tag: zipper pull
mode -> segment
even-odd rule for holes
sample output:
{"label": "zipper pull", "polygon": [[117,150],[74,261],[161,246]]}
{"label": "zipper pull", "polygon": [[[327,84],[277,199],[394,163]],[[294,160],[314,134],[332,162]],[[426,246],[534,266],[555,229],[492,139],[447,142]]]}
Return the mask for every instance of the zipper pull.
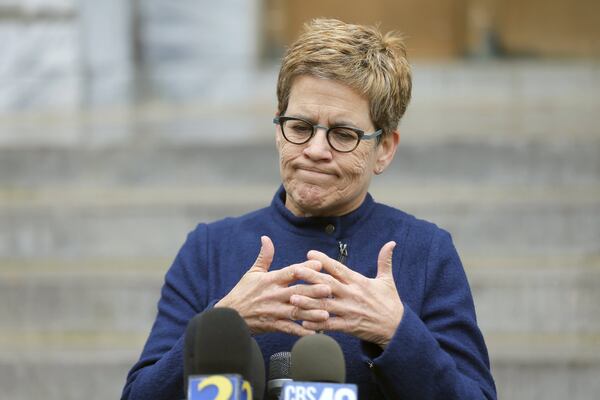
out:
{"label": "zipper pull", "polygon": [[343,242],[338,242],[338,247],[339,253],[337,261],[345,265],[348,254],[348,247],[347,243],[342,243]]}

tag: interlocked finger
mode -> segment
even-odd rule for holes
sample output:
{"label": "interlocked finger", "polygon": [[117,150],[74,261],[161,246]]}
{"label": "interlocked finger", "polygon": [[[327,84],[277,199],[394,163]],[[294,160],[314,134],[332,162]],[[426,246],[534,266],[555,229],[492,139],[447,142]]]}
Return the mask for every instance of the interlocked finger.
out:
{"label": "interlocked finger", "polygon": [[328,311],[316,309],[306,310],[291,304],[285,304],[272,311],[270,315],[269,321],[276,320],[286,320],[295,321],[306,320],[310,321],[319,322],[325,321],[329,316]]}
{"label": "interlocked finger", "polygon": [[302,336],[310,335],[315,333],[315,331],[308,329],[297,323],[286,319],[279,319],[281,320],[276,320],[271,323],[270,330],[275,331],[286,333],[291,335]]}
{"label": "interlocked finger", "polygon": [[327,311],[315,309],[307,310],[294,306],[292,306],[291,319],[295,321],[297,320],[317,322],[322,322],[326,321],[329,317],[329,313]]}
{"label": "interlocked finger", "polygon": [[320,271],[322,267],[321,263],[318,261],[311,260],[300,263],[291,265],[281,269],[277,271],[273,271],[272,276],[273,281],[282,284],[287,284],[303,279],[298,277],[298,275],[302,275],[306,273],[306,271]]}
{"label": "interlocked finger", "polygon": [[321,252],[313,250],[310,250],[307,255],[308,259],[321,262],[324,271],[330,274],[337,280],[343,283],[349,283],[357,279],[360,279],[362,276],[345,265]]}
{"label": "interlocked finger", "polygon": [[323,310],[333,314],[337,314],[342,311],[339,307],[338,302],[333,298],[329,297],[319,298],[315,298],[299,295],[293,295],[290,300],[291,304],[301,309],[308,310]]}
{"label": "interlocked finger", "polygon": [[322,284],[295,284],[297,285],[290,286],[282,291],[281,300],[285,302],[289,302],[291,297],[295,295],[303,296],[313,298],[320,298],[329,297],[331,294],[331,289],[328,285]]}
{"label": "interlocked finger", "polygon": [[317,271],[306,268],[302,269],[297,269],[296,276],[297,280],[301,280],[309,283],[316,284],[323,284],[329,286],[331,289],[332,294],[337,294],[342,293],[344,289],[343,284],[329,274],[325,274]]}
{"label": "interlocked finger", "polygon": [[315,331],[329,330],[333,330],[338,331],[349,333],[351,332],[351,328],[346,320],[342,318],[338,317],[332,317],[322,322],[303,321],[302,326],[307,329]]}

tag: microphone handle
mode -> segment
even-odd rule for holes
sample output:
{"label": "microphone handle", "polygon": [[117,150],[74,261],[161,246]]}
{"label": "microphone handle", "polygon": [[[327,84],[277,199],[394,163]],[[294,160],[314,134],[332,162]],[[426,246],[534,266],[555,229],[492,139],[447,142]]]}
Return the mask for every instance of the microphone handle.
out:
{"label": "microphone handle", "polygon": [[292,382],[292,379],[286,378],[279,379],[272,379],[267,382],[267,400],[279,400],[283,385],[287,382]]}

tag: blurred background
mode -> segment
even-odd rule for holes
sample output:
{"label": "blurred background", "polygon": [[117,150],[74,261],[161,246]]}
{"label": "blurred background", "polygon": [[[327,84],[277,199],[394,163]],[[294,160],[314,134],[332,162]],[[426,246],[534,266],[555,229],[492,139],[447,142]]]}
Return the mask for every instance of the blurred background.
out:
{"label": "blurred background", "polygon": [[315,16],[337,17],[348,22],[379,23],[383,29],[405,32],[414,73],[414,98],[401,125],[402,142],[394,164],[371,185],[374,198],[435,222],[452,232],[472,287],[481,328],[486,336],[500,399],[596,399],[600,389],[600,4],[595,0],[372,0],[368,2],[277,0],[168,1],[164,0],[0,0],[0,386],[3,399],[118,399],[128,369],[136,361],[153,321],[163,277],[188,233],[197,224],[266,206],[280,183],[271,120],[275,110],[275,84],[279,59],[304,22]]}

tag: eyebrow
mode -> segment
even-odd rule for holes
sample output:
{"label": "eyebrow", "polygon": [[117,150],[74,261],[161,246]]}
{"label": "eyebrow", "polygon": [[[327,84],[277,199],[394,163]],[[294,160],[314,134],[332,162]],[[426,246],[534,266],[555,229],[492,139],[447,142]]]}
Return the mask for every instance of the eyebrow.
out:
{"label": "eyebrow", "polygon": [[[362,131],[363,129],[358,127],[358,125],[348,120],[344,120],[342,119],[343,120],[338,120],[328,126],[331,127],[342,126],[351,127]],[[315,120],[314,119],[301,114],[290,114],[285,116],[302,119],[309,122],[314,125],[316,124]]]}

